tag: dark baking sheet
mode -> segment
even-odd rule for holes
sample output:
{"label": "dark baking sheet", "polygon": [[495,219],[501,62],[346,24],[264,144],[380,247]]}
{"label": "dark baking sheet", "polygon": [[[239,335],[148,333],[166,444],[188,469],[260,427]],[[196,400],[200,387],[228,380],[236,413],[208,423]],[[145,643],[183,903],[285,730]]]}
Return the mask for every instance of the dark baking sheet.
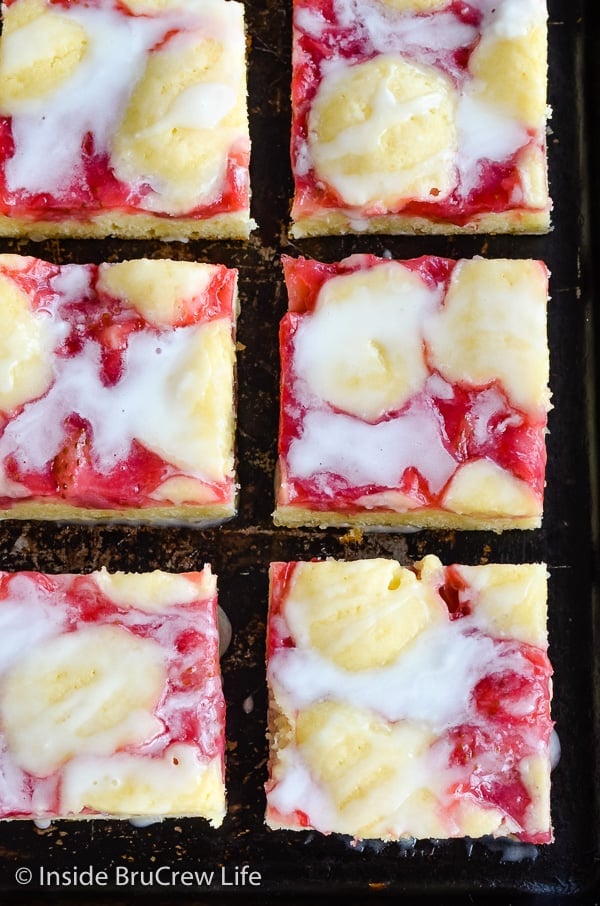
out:
{"label": "dark baking sheet", "polygon": [[[115,260],[143,256],[219,261],[239,268],[242,309],[239,325],[239,452],[240,512],[235,520],[219,529],[94,527],[9,521],[0,525],[0,568],[84,572],[104,565],[111,569],[195,569],[209,560],[219,575],[221,603],[233,625],[233,642],[222,663],[228,710],[228,816],[219,831],[198,820],[173,821],[136,829],[126,822],[60,822],[43,831],[28,822],[0,823],[0,902],[131,902],[140,898],[163,903],[266,902],[343,897],[359,904],[391,898],[403,902],[428,895],[446,901],[453,893],[470,902],[495,893],[504,901],[551,902],[572,895],[598,896],[600,684],[595,650],[598,644],[597,581],[598,564],[592,313],[593,283],[600,243],[588,217],[592,199],[600,200],[598,180],[588,181],[587,153],[599,130],[596,102],[590,92],[589,118],[585,108],[585,85],[600,87],[599,40],[591,29],[594,0],[549,0],[550,101],[554,110],[549,141],[550,175],[555,207],[553,232],[547,237],[347,237],[289,242],[286,237],[291,181],[288,153],[291,21],[291,0],[245,0],[251,42],[249,84],[253,161],[253,210],[260,227],[248,243],[196,242],[189,245],[114,241],[0,242],[0,250],[34,254],[58,262]],[[539,848],[464,841],[352,846],[346,838],[268,831],[263,825],[266,768],[264,648],[268,561],[326,555],[344,557],[393,556],[406,562],[434,552],[447,562],[546,561],[550,569],[550,650],[555,669],[554,715],[563,753],[553,775],[552,809],[556,842]],[[279,259],[282,252],[335,260],[354,251],[389,252],[400,259],[430,253],[452,256],[541,257],[552,270],[549,326],[554,410],[551,414],[544,528],[534,532],[374,534],[357,543],[346,542],[341,531],[273,529],[271,518],[277,425],[278,383],[277,329],[286,304]],[[169,870],[214,872],[212,883],[186,885],[171,880]],[[106,874],[94,885],[72,883],[74,875],[90,867]],[[61,884],[40,884],[40,868],[66,873]],[[242,865],[260,874],[260,885],[240,884]],[[20,886],[15,875],[19,867],[32,870],[32,882]]]}

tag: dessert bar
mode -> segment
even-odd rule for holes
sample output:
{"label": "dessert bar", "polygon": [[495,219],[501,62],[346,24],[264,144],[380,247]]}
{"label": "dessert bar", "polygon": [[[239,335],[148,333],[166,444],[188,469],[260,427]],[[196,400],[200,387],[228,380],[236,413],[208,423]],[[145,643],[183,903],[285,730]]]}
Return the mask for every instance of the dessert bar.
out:
{"label": "dessert bar", "polygon": [[544,564],[445,566],[431,554],[410,569],[386,559],[271,564],[267,651],[268,657],[270,762],[267,786],[267,824],[273,829],[312,830],[368,839],[433,838],[508,836],[524,842],[540,844],[552,842],[550,811],[551,666],[547,656],[546,610],[547,576]]}
{"label": "dessert bar", "polygon": [[283,260],[290,307],[281,324],[281,401],[276,521],[279,525],[334,525],[479,529],[533,528],[540,525],[543,507],[549,363],[546,330],[548,272],[542,261],[473,259],[456,261],[429,256],[403,262],[357,254],[331,265],[303,258]]}
{"label": "dessert bar", "polygon": [[545,0],[401,0],[294,0],[291,156],[295,181],[292,234],[296,237],[345,233],[547,232],[550,212],[546,159],[546,82],[547,36]]}
{"label": "dessert bar", "polygon": [[220,678],[216,579],[207,566],[200,573],[108,573],[105,569],[86,575],[50,575],[33,572],[0,573],[0,621],[3,628],[0,661],[0,817],[43,820],[92,817],[143,818],[202,816],[218,827],[225,814],[224,761],[225,707]]}
{"label": "dessert bar", "polygon": [[61,0],[4,0],[0,52],[0,236],[26,236],[36,239],[59,236],[187,239],[199,237],[246,238],[253,225],[249,215],[249,139],[246,103],[245,41],[243,5],[232,0]]}
{"label": "dessert bar", "polygon": [[224,266],[181,261],[143,259],[103,265],[56,265],[30,257],[0,254],[0,315],[4,332],[0,347],[0,517],[81,520],[215,523],[235,514],[236,490],[234,467],[234,407],[235,323],[237,308],[237,272]]}

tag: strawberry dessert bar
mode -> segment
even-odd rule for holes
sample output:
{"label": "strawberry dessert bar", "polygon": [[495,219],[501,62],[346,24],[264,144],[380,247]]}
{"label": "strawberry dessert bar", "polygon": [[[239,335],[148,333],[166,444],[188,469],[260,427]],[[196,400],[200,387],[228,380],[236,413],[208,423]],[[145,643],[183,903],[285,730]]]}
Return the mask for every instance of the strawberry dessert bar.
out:
{"label": "strawberry dessert bar", "polygon": [[34,572],[0,573],[0,621],[3,627],[0,658],[0,819],[36,819],[107,817],[123,818],[204,817],[217,827],[225,815],[224,759],[225,707],[220,678],[216,580],[207,566],[200,572],[173,574],[157,571],[145,574],[94,572],[88,575],[48,575]]}
{"label": "strawberry dessert bar", "polygon": [[249,135],[247,122],[244,13],[242,3],[226,0],[4,0],[0,52],[0,235],[39,238],[58,236],[164,238],[185,240],[197,237],[246,238],[253,224],[249,215]]}
{"label": "strawberry dessert bar", "polygon": [[546,140],[547,11],[543,0],[294,0],[291,158],[295,181],[292,234],[296,237],[345,233],[547,232],[551,206],[547,185]]}
{"label": "strawberry dessert bar", "polygon": [[0,254],[0,314],[4,332],[0,345],[0,517],[17,518],[215,523],[235,514],[234,413],[235,322],[237,310],[237,271],[222,266],[183,261],[139,260],[97,265],[55,265],[30,257]]}
{"label": "strawberry dessert bar", "polygon": [[403,262],[357,254],[338,263],[328,264],[302,258],[283,260],[290,307],[281,324],[281,396],[276,525],[423,527],[496,530],[538,527],[542,516],[546,455],[545,436],[550,394],[548,388],[549,361],[546,331],[548,272],[542,261],[473,259],[456,261],[429,256]]}
{"label": "strawberry dessert bar", "polygon": [[542,844],[552,842],[550,810],[551,668],[547,655],[546,607],[547,575],[544,564],[513,565],[445,566],[431,554],[409,570],[392,560],[327,561],[271,564],[267,651],[268,657],[270,762],[267,786],[267,823],[272,829],[312,830],[369,839],[432,838],[509,836],[525,843]]}

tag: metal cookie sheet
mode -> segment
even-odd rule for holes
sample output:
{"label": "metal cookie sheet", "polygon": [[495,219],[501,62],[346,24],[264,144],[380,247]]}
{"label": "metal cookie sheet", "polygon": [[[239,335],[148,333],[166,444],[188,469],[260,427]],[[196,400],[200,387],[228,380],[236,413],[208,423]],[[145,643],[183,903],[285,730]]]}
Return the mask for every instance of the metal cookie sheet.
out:
{"label": "metal cookie sheet", "polygon": [[[121,241],[1,241],[0,250],[38,255],[60,263],[112,260],[143,256],[206,260],[239,267],[242,311],[240,319],[238,448],[240,491],[240,516],[219,529],[79,526],[10,521],[0,524],[0,568],[83,572],[98,568],[190,570],[210,561],[219,578],[220,602],[233,624],[233,641],[222,662],[227,703],[227,777],[229,812],[221,829],[215,831],[201,820],[170,820],[140,828],[119,821],[63,821],[41,830],[29,822],[0,822],[0,902],[132,903],[140,899],[163,903],[286,902],[342,897],[352,903],[459,895],[472,901],[496,892],[503,902],[538,893],[548,903],[556,897],[599,890],[599,722],[596,595],[598,566],[594,396],[593,291],[600,248],[590,215],[600,199],[597,179],[588,180],[587,153],[598,132],[594,103],[585,109],[586,85],[600,85],[596,63],[600,47],[590,24],[595,3],[582,0],[549,0],[549,99],[553,109],[549,150],[554,229],[547,237],[337,237],[290,242],[286,231],[292,187],[288,151],[290,115],[291,0],[246,0],[250,48],[249,91],[252,140],[253,215],[261,226],[248,243],[218,242],[173,243]],[[267,753],[264,651],[268,564],[271,560],[329,556],[339,557],[394,556],[406,563],[430,551],[446,562],[547,561],[550,572],[549,624],[551,657],[555,668],[553,713],[563,750],[553,774],[552,810],[556,841],[539,848],[458,840],[354,846],[344,837],[266,830],[263,821]],[[370,534],[360,543],[347,540],[342,531],[274,529],[271,519],[278,408],[278,324],[286,306],[280,262],[281,253],[334,260],[355,252],[389,253],[401,259],[428,253],[456,257],[542,257],[552,271],[549,325],[553,403],[549,426],[546,504],[543,528],[534,532]]]}

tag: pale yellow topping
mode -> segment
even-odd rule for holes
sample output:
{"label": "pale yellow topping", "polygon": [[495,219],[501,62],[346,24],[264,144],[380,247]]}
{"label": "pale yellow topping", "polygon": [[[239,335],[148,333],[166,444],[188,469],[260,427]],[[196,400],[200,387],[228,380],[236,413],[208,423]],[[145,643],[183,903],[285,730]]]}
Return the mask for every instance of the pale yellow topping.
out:
{"label": "pale yellow topping", "polygon": [[184,213],[196,206],[216,200],[222,189],[229,151],[238,139],[247,135],[245,96],[245,74],[243,59],[238,59],[218,40],[208,37],[193,38],[184,35],[169,42],[149,56],[144,74],[132,93],[131,99],[113,143],[112,154],[117,176],[129,182],[147,181],[161,194],[161,200],[155,204],[174,214]]}
{"label": "pale yellow topping", "polygon": [[173,325],[184,318],[190,302],[204,295],[217,268],[213,265],[186,261],[138,259],[114,264],[100,264],[97,289],[130,304],[150,323],[158,327]]}
{"label": "pale yellow topping", "polygon": [[186,604],[196,600],[201,600],[216,592],[216,579],[207,568],[197,578],[164,572],[159,570],[141,574],[120,572],[110,573],[103,569],[93,575],[102,592],[120,607],[134,608],[148,612],[163,612],[178,604]]}
{"label": "pale yellow topping", "polygon": [[[299,713],[296,724],[296,740],[303,758],[316,782],[324,788],[336,811],[335,830],[361,837],[380,837],[393,827],[394,811],[401,808],[404,802],[414,796],[428,795],[414,769],[415,764],[424,755],[435,736],[420,725],[406,721],[391,724],[371,713],[348,705],[327,700]],[[430,819],[431,811],[425,816]]]}
{"label": "pale yellow topping", "polygon": [[182,476],[175,476],[167,479],[151,492],[152,500],[163,501],[176,505],[208,505],[216,502],[218,498],[214,491],[200,480]]}
{"label": "pale yellow topping", "polygon": [[85,628],[56,637],[37,646],[11,668],[5,676],[0,703],[0,720],[14,760],[22,768],[37,776],[46,776],[73,757],[84,754],[107,755],[125,746],[140,744],[159,734],[162,726],[153,713],[162,693],[166,677],[162,651],[155,641],[138,637],[120,627],[103,625]]}
{"label": "pale yellow topping", "polygon": [[[419,839],[432,837],[439,838],[444,838],[448,836],[448,820],[443,809],[438,792],[434,793],[428,786],[420,786],[405,798],[401,807],[403,836],[410,836]],[[424,773],[420,779],[426,784],[429,780]],[[435,787],[436,783],[432,777],[431,786]],[[410,770],[410,763],[404,766],[406,770]]]}
{"label": "pale yellow topping", "polygon": [[383,4],[403,13],[422,13],[441,8],[447,4],[448,0],[378,0]]}
{"label": "pale yellow topping", "polygon": [[421,389],[428,375],[421,341],[421,322],[435,304],[435,298],[417,274],[394,261],[378,267],[336,277],[326,283],[320,292],[316,309],[297,336],[295,364],[300,374],[317,396],[344,411],[370,421],[375,421],[388,411],[402,407],[407,400]]}
{"label": "pale yellow topping", "polygon": [[443,309],[437,317],[429,321],[426,327],[426,337],[433,365],[448,381],[483,386],[499,381],[513,405],[524,410],[546,411],[549,405],[549,360],[546,329],[547,275],[544,267],[534,260],[496,260],[474,259],[460,261],[454,269]]}
{"label": "pale yellow topping", "polygon": [[527,825],[536,828],[541,832],[545,832],[551,824],[550,817],[550,769],[548,761],[548,756],[544,753],[531,755],[520,762],[520,772],[521,778],[529,793],[531,800],[527,815]]}
{"label": "pale yellow topping", "polygon": [[538,130],[543,128],[546,118],[546,57],[547,53],[545,24],[530,28],[523,36],[499,37],[492,34],[484,36],[470,57],[469,68],[475,80],[474,94],[484,101],[500,108],[504,113],[517,119],[527,127]]}
{"label": "pale yellow topping", "polygon": [[534,208],[545,209],[548,204],[548,186],[545,150],[543,146],[529,145],[518,155],[517,161],[524,195],[524,203]]}
{"label": "pale yellow topping", "polygon": [[62,15],[57,11],[49,11],[45,4],[34,0],[20,0],[4,10],[2,37],[0,41],[0,110],[12,114],[20,112],[28,100],[43,98],[53,92],[72,75],[83,58],[87,48],[87,38],[84,29],[77,22]]}
{"label": "pale yellow topping", "polygon": [[547,571],[545,566],[540,564],[488,564],[484,566],[459,566],[458,570],[468,583],[474,597],[478,625],[492,636],[502,638],[513,638],[521,642],[543,648],[547,645]]}
{"label": "pale yellow topping", "polygon": [[379,203],[389,206],[408,198],[438,200],[446,196],[455,184],[453,157],[457,147],[455,124],[455,92],[449,80],[437,71],[407,62],[397,55],[382,55],[367,62],[333,70],[323,80],[315,98],[309,118],[309,148],[317,176],[339,193],[342,203],[359,206]]}
{"label": "pale yellow topping", "polygon": [[27,296],[10,277],[0,274],[0,314],[2,321],[2,330],[0,334],[0,410],[8,412],[28,401],[37,398],[47,390],[52,380],[51,354],[53,345],[49,317],[43,313],[37,313],[32,310]]}
{"label": "pale yellow topping", "polygon": [[2,32],[3,36],[9,35],[14,31],[30,23],[36,19],[48,13],[48,5],[45,0],[19,0],[7,7],[2,10]]}
{"label": "pale yellow topping", "polygon": [[229,319],[222,319],[200,326],[188,346],[187,351],[178,366],[169,376],[167,389],[178,417],[179,430],[166,437],[155,431],[147,440],[164,454],[166,459],[181,468],[195,472],[200,471],[205,479],[224,482],[233,472],[233,445],[234,423],[233,400],[234,365],[235,352]]}
{"label": "pale yellow topping", "polygon": [[111,758],[84,758],[72,761],[66,768],[61,789],[61,810],[76,814],[86,807],[106,814],[126,817],[135,816],[205,816],[215,825],[219,825],[225,813],[225,797],[220,757],[207,762],[201,762],[194,747],[184,744],[176,744],[169,747],[161,758],[145,757],[121,753]]}
{"label": "pale yellow topping", "polygon": [[484,516],[532,516],[540,513],[541,507],[540,501],[526,482],[515,477],[492,461],[482,459],[469,462],[459,467],[446,490],[443,501],[444,506],[456,513],[477,514]]}
{"label": "pale yellow topping", "polygon": [[517,831],[518,827],[511,822],[511,828],[506,828],[507,817],[503,811],[488,804],[483,804],[464,797],[460,799],[453,811],[453,816],[460,834],[474,839],[487,835],[495,835],[502,826],[506,834],[510,830]]}
{"label": "pale yellow topping", "polygon": [[390,665],[427,627],[446,618],[446,613],[435,594],[415,577],[413,572],[402,568],[395,560],[373,559],[350,562],[328,561],[316,563],[300,563],[296,567],[286,603],[286,619],[295,638],[317,649],[325,657],[344,669],[355,671]]}

